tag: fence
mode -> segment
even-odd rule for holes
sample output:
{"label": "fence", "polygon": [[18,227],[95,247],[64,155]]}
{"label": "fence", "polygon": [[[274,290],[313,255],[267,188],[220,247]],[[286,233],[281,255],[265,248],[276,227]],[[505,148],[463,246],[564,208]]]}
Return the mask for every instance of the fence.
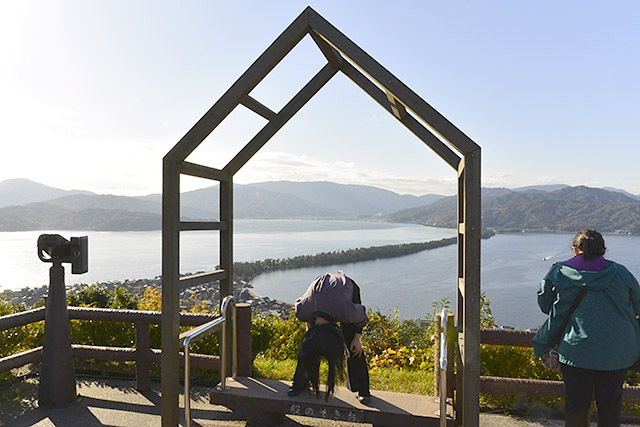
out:
{"label": "fence", "polygon": [[[135,323],[136,332],[136,348],[131,348],[85,345],[73,345],[73,356],[77,358],[136,362],[136,389],[147,390],[150,385],[150,375],[149,366],[151,362],[160,363],[160,350],[150,348],[149,333],[149,325],[161,323],[161,312],[74,307],[68,307],[69,319]],[[559,381],[480,376],[480,392],[490,394],[525,394],[539,397],[554,398],[563,396],[563,383]],[[251,376],[251,307],[247,304],[237,304],[238,334],[238,376]],[[481,343],[485,344],[524,347],[532,347],[532,340],[535,333],[530,331],[495,329],[482,329],[481,334]],[[0,331],[45,320],[45,308],[37,309],[0,317]],[[0,359],[0,373],[31,363],[38,363],[42,356],[42,346]],[[220,361],[218,356],[192,354],[192,366],[219,370]],[[214,319],[214,315],[204,314],[180,313],[180,322],[181,326],[197,326]],[[623,393],[623,402],[640,404],[640,386],[625,386]],[[453,363],[448,363],[449,374],[446,384],[455,384],[453,372]],[[436,369],[436,387],[439,383],[439,369]],[[439,357],[439,344],[435,350]],[[449,346],[450,353],[454,346]],[[453,394],[449,387],[449,395]],[[449,320],[450,328],[453,322]]]}
{"label": "fence", "polygon": [[[525,394],[529,396],[548,398],[555,398],[564,397],[564,387],[562,381],[514,378],[484,376],[480,376],[480,393],[514,395]],[[482,329],[480,337],[481,344],[522,347],[533,348],[532,342],[535,332],[531,331],[510,330],[504,329]],[[625,386],[623,390],[623,402],[640,404],[640,386]],[[446,384],[455,384],[453,369],[452,363],[448,364]],[[440,387],[439,369],[435,369],[435,386]],[[448,327],[453,330],[453,318],[449,314]],[[449,386],[447,395],[451,397],[454,391]],[[440,332],[439,327],[441,322],[436,322],[438,336]],[[435,354],[438,355],[440,351],[438,347]],[[448,336],[453,334],[448,332]]]}
{"label": "fence", "polygon": [[[117,361],[134,361],[136,368],[136,388],[141,391],[150,389],[150,362],[160,363],[161,351],[150,347],[149,328],[152,324],[161,324],[161,312],[149,311],[104,309],[100,308],[68,307],[69,320],[84,320],[134,323],[136,332],[136,348],[71,344],[74,358]],[[251,339],[250,335],[251,325],[251,307],[247,304],[237,304],[238,338],[238,375],[249,376],[251,371]],[[45,320],[45,308],[36,309],[0,317],[0,331]],[[0,373],[31,363],[39,363],[42,358],[42,346],[0,359]],[[191,354],[191,366],[216,370],[220,369],[220,356],[197,354]],[[217,317],[210,314],[180,313],[180,326],[198,326]]]}

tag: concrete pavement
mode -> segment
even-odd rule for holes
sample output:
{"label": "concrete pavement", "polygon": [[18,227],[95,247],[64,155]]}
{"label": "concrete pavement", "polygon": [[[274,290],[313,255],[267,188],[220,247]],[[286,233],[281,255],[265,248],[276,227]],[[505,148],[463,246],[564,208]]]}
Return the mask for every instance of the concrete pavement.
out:
{"label": "concrete pavement", "polygon": [[[135,391],[135,382],[130,380],[117,380],[113,379],[101,380],[79,378],[78,383],[78,391],[79,397],[77,401],[64,407],[53,409],[28,406],[26,411],[16,418],[6,414],[0,414],[0,425],[10,427],[25,427],[29,426],[46,427],[93,427],[97,426],[132,427],[161,426],[160,407],[160,392],[158,383],[153,383],[151,391],[143,392]],[[217,427],[246,426],[244,410],[232,411],[224,407],[209,404],[208,393],[210,387],[192,387],[192,410],[194,427]],[[497,414],[483,414],[481,416],[481,426],[504,427],[563,426],[562,420],[539,417],[534,419],[526,419]],[[288,418],[283,427],[304,426],[323,427],[370,426],[370,424],[357,424],[341,423],[318,419],[292,416]],[[184,413],[181,409],[181,425],[184,426]],[[180,400],[181,408],[183,399],[181,395]]]}

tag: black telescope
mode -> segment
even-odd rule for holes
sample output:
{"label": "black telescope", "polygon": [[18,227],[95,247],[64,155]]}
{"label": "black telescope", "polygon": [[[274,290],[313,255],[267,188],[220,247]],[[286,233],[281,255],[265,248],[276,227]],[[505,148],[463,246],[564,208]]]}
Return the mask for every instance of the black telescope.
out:
{"label": "black telescope", "polygon": [[57,234],[43,234],[39,236],[37,243],[39,259],[45,262],[51,262],[57,265],[64,263],[72,263],[72,274],[82,274],[88,272],[88,236],[76,237],[71,237],[70,241]]}
{"label": "black telescope", "polygon": [[77,397],[69,323],[66,297],[65,278],[63,263],[72,263],[72,274],[80,274],[88,272],[88,236],[74,237],[68,240],[58,234],[44,234],[39,236],[37,243],[38,257],[44,262],[52,263],[49,273],[50,277],[48,296],[46,302],[45,327],[38,395],[40,406],[51,407],[61,406],[73,402]]}

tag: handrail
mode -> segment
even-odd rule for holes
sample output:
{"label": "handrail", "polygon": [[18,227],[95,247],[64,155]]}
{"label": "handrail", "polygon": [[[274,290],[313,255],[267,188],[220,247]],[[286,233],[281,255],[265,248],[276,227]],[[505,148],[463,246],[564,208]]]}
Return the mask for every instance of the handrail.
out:
{"label": "handrail", "polygon": [[41,307],[36,309],[24,311],[7,315],[0,317],[0,331],[22,326],[23,326],[40,321],[45,321],[45,307]]}
{"label": "handrail", "polygon": [[184,395],[185,421],[186,427],[191,427],[190,388],[190,356],[189,347],[190,343],[207,336],[222,328],[222,335],[219,346],[220,350],[220,373],[221,377],[220,384],[217,388],[219,390],[229,390],[226,386],[226,356],[227,352],[226,347],[227,336],[226,329],[227,312],[229,304],[232,304],[232,311],[231,315],[232,321],[232,373],[233,377],[237,377],[237,327],[236,304],[234,297],[230,295],[224,298],[221,307],[221,316],[211,321],[180,334],[179,341],[184,350]]}
{"label": "handrail", "polygon": [[[135,352],[126,347],[109,347],[72,344],[74,358],[96,358],[102,360],[131,360],[136,362],[136,367],[140,371],[136,373],[137,389],[148,390],[149,384],[148,362],[160,363],[160,350],[149,347],[149,343],[141,340],[135,343]],[[515,378],[503,378],[480,376],[480,388],[482,393],[495,394],[518,394],[525,393],[548,397],[559,397],[563,395],[562,382]],[[68,307],[69,319],[94,320],[113,322],[131,322],[136,324],[136,330],[140,329],[141,336],[148,335],[148,325],[160,323],[161,312],[81,307]],[[481,329],[480,344],[516,346],[530,348],[535,331],[503,329]],[[44,320],[44,307],[33,310],[17,313],[0,317],[0,331],[22,326]],[[39,347],[0,359],[0,373],[30,363],[38,363],[42,348]],[[194,326],[216,319],[212,314],[180,313],[180,326]],[[197,355],[191,352],[189,365],[206,367],[223,366],[218,356]],[[640,403],[640,386],[625,386],[623,392],[623,401],[627,403]],[[447,378],[451,384],[451,373]],[[435,393],[439,394],[439,386]],[[435,367],[437,373],[441,370]]]}
{"label": "handrail", "polygon": [[446,408],[447,398],[447,362],[447,336],[448,316],[446,308],[444,308],[441,313],[440,353],[439,363],[440,371],[439,396],[440,423],[440,427],[446,427],[447,419],[447,412]]}

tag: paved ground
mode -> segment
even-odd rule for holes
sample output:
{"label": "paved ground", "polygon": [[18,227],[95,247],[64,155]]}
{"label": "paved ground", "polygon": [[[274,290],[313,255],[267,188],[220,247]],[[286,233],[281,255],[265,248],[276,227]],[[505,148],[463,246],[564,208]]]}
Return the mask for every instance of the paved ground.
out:
{"label": "paved ground", "polygon": [[[26,405],[23,413],[16,418],[0,412],[0,426],[15,427],[37,426],[42,427],[57,426],[61,427],[128,426],[140,427],[161,425],[159,384],[154,384],[151,391],[142,393],[135,390],[133,381],[119,380],[96,380],[78,379],[79,400],[65,407],[53,409],[39,408],[33,405]],[[233,411],[221,406],[215,406],[208,403],[208,388],[196,387],[192,389],[193,427],[209,427],[246,426],[244,411]],[[562,420],[546,418],[538,414],[536,418],[525,419],[497,414],[488,414],[482,413],[481,418],[481,426],[504,427],[563,426]],[[340,423],[304,417],[289,417],[282,427],[303,426],[328,427],[355,426],[371,426],[367,424],[356,424]],[[181,425],[185,424],[181,413]]]}

